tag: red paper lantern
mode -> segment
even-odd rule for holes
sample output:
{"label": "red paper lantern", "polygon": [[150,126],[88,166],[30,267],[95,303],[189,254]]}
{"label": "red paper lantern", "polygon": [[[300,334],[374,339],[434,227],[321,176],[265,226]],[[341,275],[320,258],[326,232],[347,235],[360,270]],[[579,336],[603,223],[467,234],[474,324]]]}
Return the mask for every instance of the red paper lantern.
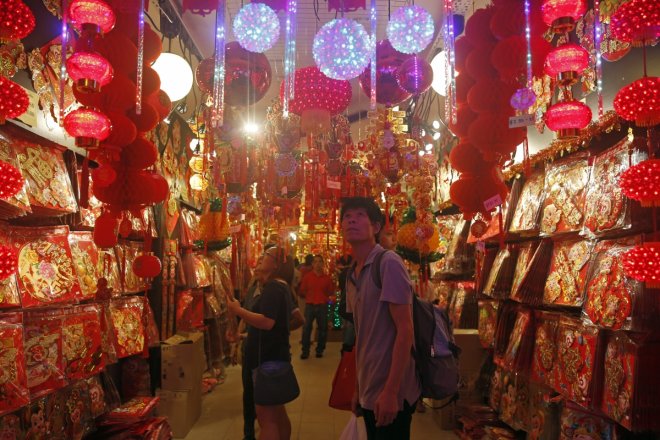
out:
{"label": "red paper lantern", "polygon": [[116,72],[119,72],[132,78],[135,77],[134,73],[137,67],[137,57],[138,51],[136,45],[125,35],[119,32],[111,32],[103,38],[95,41],[95,48],[100,53],[110,62]]}
{"label": "red paper lantern", "polygon": [[161,263],[160,259],[152,254],[144,254],[137,257],[133,263],[132,267],[133,271],[138,277],[143,278],[153,278],[159,275],[161,271]]}
{"label": "red paper lantern", "polygon": [[[311,66],[297,69],[295,73],[295,99],[289,101],[290,112],[302,116],[303,112],[310,110],[323,110],[327,112],[331,115],[335,115],[342,112],[347,108],[351,101],[352,93],[350,82],[328,78],[316,66]],[[282,83],[280,89],[280,98],[282,98],[284,93],[284,83]]]}
{"label": "red paper lantern", "polygon": [[0,199],[6,200],[14,196],[22,189],[25,182],[21,172],[14,166],[4,161],[0,161]]}
{"label": "red paper lantern", "polygon": [[129,168],[142,169],[148,168],[155,163],[158,157],[158,152],[154,143],[139,136],[135,141],[122,149],[121,156],[122,165]]}
{"label": "red paper lantern", "polygon": [[645,283],[647,287],[654,289],[660,288],[660,242],[647,242],[628,251],[623,256],[623,266],[626,275],[638,281]]}
{"label": "red paper lantern", "polygon": [[454,147],[451,151],[449,157],[449,162],[453,169],[461,173],[479,174],[491,168],[495,164],[484,160],[480,151],[471,144],[465,141],[463,141]]}
{"label": "red paper lantern", "polygon": [[85,106],[99,109],[109,113],[113,111],[121,112],[125,112],[135,105],[135,83],[122,73],[115,72],[114,77],[111,82],[102,89],[100,93],[84,93],[78,90],[74,86],[73,90],[76,100]]}
{"label": "red paper lantern", "polygon": [[128,117],[134,122],[136,126],[138,131],[143,132],[147,132],[151,130],[157,126],[159,121],[159,114],[153,106],[147,102],[143,101],[140,115],[136,115],[135,109],[131,109],[128,113]]}
{"label": "red paper lantern", "polygon": [[510,96],[514,93],[514,88],[510,86],[498,79],[483,78],[478,80],[474,86],[469,91],[467,99],[468,104],[472,110],[478,113],[489,112],[496,112],[500,110],[508,111]]}
{"label": "red paper lantern", "polygon": [[0,2],[0,40],[19,40],[28,36],[35,29],[35,18],[30,8],[24,4],[22,0],[4,0]]}
{"label": "red paper lantern", "polygon": [[113,69],[108,60],[99,54],[94,52],[76,52],[69,57],[66,62],[67,71],[70,76],[76,83],[76,88],[83,92],[88,93],[98,92],[102,87],[107,85],[112,80],[114,73]]}
{"label": "red paper lantern", "polygon": [[465,72],[458,75],[455,80],[456,86],[456,99],[458,103],[467,103],[467,97],[471,88],[475,85],[475,80],[468,74]]}
{"label": "red paper lantern", "polygon": [[569,85],[574,83],[578,80],[578,76],[589,66],[590,54],[582,47],[574,43],[568,43],[551,50],[545,58],[544,71],[547,75],[557,78],[560,83],[565,85]]}
{"label": "red paper lantern", "polygon": [[523,128],[509,128],[508,123],[510,112],[499,112],[497,113],[481,113],[478,117],[470,126],[468,132],[468,140],[480,151],[486,160],[496,160],[501,157],[505,157],[516,151],[517,146],[523,142],[527,131]]}
{"label": "red paper lantern", "polygon": [[517,2],[509,2],[496,6],[492,17],[489,24],[491,32],[497,39],[502,40],[512,36],[519,36],[524,34],[525,26],[524,4]]}
{"label": "red paper lantern", "polygon": [[99,167],[95,168],[91,171],[91,175],[93,183],[99,187],[106,187],[113,183],[117,177],[117,173],[111,165],[107,164],[100,164]]}
{"label": "red paper lantern", "polygon": [[168,117],[172,110],[172,103],[169,97],[163,90],[159,90],[159,92],[150,96],[148,102],[155,108],[158,113],[159,117],[161,121]]}
{"label": "red paper lantern", "polygon": [[643,77],[624,87],[618,92],[614,100],[613,105],[614,109],[618,115],[627,120],[635,122],[635,124],[641,127],[650,127],[660,123],[660,77]]}
{"label": "red paper lantern", "polygon": [[592,117],[592,113],[589,107],[578,101],[567,101],[565,102],[559,102],[551,106],[546,113],[546,125],[552,130],[557,132],[560,139],[565,138],[574,137],[578,135],[579,131],[588,125]]}
{"label": "red paper lantern", "polygon": [[494,44],[496,40],[490,29],[490,22],[495,11],[495,7],[489,7],[476,10],[467,21],[465,25],[465,36],[474,47],[487,46]]}
{"label": "red paper lantern", "polygon": [[545,24],[553,28],[556,33],[562,33],[573,29],[576,21],[584,15],[586,11],[586,0],[544,0],[542,7],[543,20]]}
{"label": "red paper lantern", "polygon": [[[526,64],[527,47],[525,38],[521,36],[512,36],[498,42],[493,51],[490,58],[492,64],[499,74],[500,79],[508,83],[516,82],[516,84],[520,84],[520,80],[526,78],[527,62]],[[532,74],[540,77],[543,73],[543,62],[547,54],[553,47],[543,38],[536,36],[532,36],[531,40],[532,58]]]}
{"label": "red paper lantern", "polygon": [[118,224],[118,220],[116,216],[109,212],[102,213],[96,220],[93,233],[93,240],[97,247],[104,249],[108,248],[112,248],[117,245],[118,241],[117,232]]}
{"label": "red paper lantern", "polygon": [[111,120],[104,114],[91,108],[82,107],[71,112],[65,116],[63,123],[65,129],[70,136],[75,137],[76,145],[82,148],[94,149],[98,147],[101,141],[105,140],[109,136],[111,128]]}
{"label": "red paper lantern", "polygon": [[460,73],[464,71],[467,58],[470,53],[473,49],[473,46],[465,36],[456,39],[454,46],[455,58],[455,70]]}
{"label": "red paper lantern", "polygon": [[0,75],[0,124],[3,124],[8,117],[10,119],[19,117],[26,112],[29,105],[29,99],[26,91],[18,84]]}
{"label": "red paper lantern", "polygon": [[103,142],[103,148],[109,148],[116,147],[113,149],[118,149],[133,142],[137,135],[137,129],[135,124],[127,116],[120,112],[114,111],[108,113],[108,118],[110,119],[112,128],[108,137]]}
{"label": "red paper lantern", "polygon": [[79,31],[86,29],[96,32],[109,33],[113,28],[116,21],[116,17],[112,8],[105,2],[101,0],[73,0],[69,3],[68,16],[74,27]]}
{"label": "red paper lantern", "polygon": [[459,104],[456,110],[456,124],[453,124],[450,119],[449,127],[452,132],[453,133],[460,138],[466,138],[468,134],[469,127],[473,121],[477,118],[478,114],[471,109],[469,105],[465,104]]}
{"label": "red paper lantern", "polygon": [[611,17],[610,28],[613,37],[620,41],[632,43],[633,46],[652,45],[660,36],[660,3],[656,0],[633,0],[628,2],[620,4],[617,9]]}
{"label": "red paper lantern", "polygon": [[10,247],[0,245],[0,281],[4,280],[14,274],[17,270],[18,260],[16,252]]}
{"label": "red paper lantern", "polygon": [[495,44],[489,44],[476,47],[467,57],[465,71],[471,76],[476,79],[481,78],[494,78],[498,77],[498,73],[491,61],[491,55],[495,47]]}
{"label": "red paper lantern", "polygon": [[632,166],[620,174],[619,179],[619,184],[623,192],[628,198],[639,201],[643,207],[660,206],[660,159],[649,159]]}
{"label": "red paper lantern", "polygon": [[169,193],[169,186],[167,180],[161,175],[156,172],[147,172],[147,179],[149,190],[149,204],[156,204],[164,201],[167,197]]}
{"label": "red paper lantern", "polygon": [[460,209],[463,215],[466,220],[473,218],[475,214],[482,213],[487,220],[491,217],[490,212],[485,209],[484,202],[494,197],[499,196],[504,202],[508,194],[508,188],[504,182],[501,173],[498,169],[494,167],[479,175],[464,174],[450,186],[450,198]]}

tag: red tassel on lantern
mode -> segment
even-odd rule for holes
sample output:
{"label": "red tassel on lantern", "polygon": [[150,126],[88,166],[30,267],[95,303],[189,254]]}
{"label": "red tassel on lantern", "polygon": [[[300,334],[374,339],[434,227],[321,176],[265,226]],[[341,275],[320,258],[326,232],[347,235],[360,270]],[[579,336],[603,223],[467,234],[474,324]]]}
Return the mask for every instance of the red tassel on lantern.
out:
{"label": "red tassel on lantern", "polygon": [[562,139],[577,136],[580,130],[586,127],[592,119],[592,113],[589,107],[578,101],[558,102],[551,106],[546,113],[546,125],[552,130],[557,132],[558,138]]}

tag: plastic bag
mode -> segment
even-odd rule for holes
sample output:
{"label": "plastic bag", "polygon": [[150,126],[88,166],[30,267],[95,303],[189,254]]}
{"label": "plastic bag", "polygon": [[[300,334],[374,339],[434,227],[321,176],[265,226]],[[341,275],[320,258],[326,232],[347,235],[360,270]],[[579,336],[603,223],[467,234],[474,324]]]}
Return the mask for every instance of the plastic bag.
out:
{"label": "plastic bag", "polygon": [[367,436],[365,424],[363,418],[358,418],[354,415],[352,415],[342,433],[339,440],[367,440]]}

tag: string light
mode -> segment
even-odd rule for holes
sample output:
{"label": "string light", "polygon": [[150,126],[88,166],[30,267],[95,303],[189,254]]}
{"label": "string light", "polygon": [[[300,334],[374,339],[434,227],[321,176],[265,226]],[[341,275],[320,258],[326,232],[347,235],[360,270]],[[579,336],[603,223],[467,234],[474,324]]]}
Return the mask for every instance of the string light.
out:
{"label": "string light", "polygon": [[527,75],[526,82],[527,88],[532,89],[532,62],[531,39],[531,22],[530,15],[531,11],[530,4],[530,0],[525,0],[524,5],[525,23],[525,27],[526,49],[527,50],[526,59]]}
{"label": "string light", "polygon": [[456,125],[457,119],[456,83],[455,60],[455,49],[454,51],[455,36],[453,6],[453,0],[444,0],[444,7],[445,22],[443,38],[444,44],[444,49],[446,53],[445,62],[445,72],[447,76],[445,80],[446,88],[445,96],[449,98],[449,105],[445,104],[445,119]]}
{"label": "string light", "polygon": [[66,64],[68,37],[68,28],[67,24],[68,16],[68,0],[62,0],[61,6],[62,14],[61,43],[60,77],[59,80],[60,91],[59,98],[59,123],[63,128],[64,115],[65,89],[67,78]]}
{"label": "string light", "polygon": [[137,67],[136,90],[136,106],[135,113],[140,116],[142,108],[143,75],[144,67],[144,0],[140,0],[139,4],[138,19],[138,50]]}
{"label": "string light", "polygon": [[252,52],[262,53],[272,48],[279,38],[280,30],[280,23],[276,13],[267,5],[263,3],[249,3],[241,8],[235,17],[233,22],[234,34],[240,45],[245,49]]}
{"label": "string light", "polygon": [[370,106],[371,110],[376,110],[377,106],[377,41],[377,37],[376,33],[377,29],[377,17],[376,0],[371,0],[370,13],[371,36],[372,40],[371,42],[372,46],[371,54],[370,87],[371,87],[370,94]]}
{"label": "string light", "polygon": [[603,82],[601,46],[602,34],[602,26],[600,12],[600,5],[599,7],[600,0],[594,0],[594,40],[595,50],[596,80],[598,99],[598,112],[599,118],[603,116]]}
{"label": "string light", "polygon": [[224,113],[224,93],[225,71],[225,18],[226,0],[218,0],[218,5],[216,15],[215,55],[214,72],[213,97],[213,102],[214,106],[212,114],[212,125],[218,127],[223,125]]}
{"label": "string light", "polygon": [[284,72],[284,92],[282,100],[283,114],[284,119],[289,117],[289,101],[295,99],[295,65],[296,43],[296,33],[297,27],[296,23],[297,13],[297,0],[288,0],[287,5],[286,24],[285,47]]}
{"label": "string light", "polygon": [[316,64],[323,73],[330,78],[340,80],[349,80],[358,76],[364,71],[368,64],[372,55],[372,48],[371,39],[362,25],[354,20],[339,18],[326,23],[318,32],[314,38],[313,45],[313,55]]}
{"label": "string light", "polygon": [[419,6],[414,5],[408,6],[404,6],[395,11],[390,20],[386,29],[388,38],[393,47],[400,52],[407,54],[412,54],[421,52],[432,42],[435,29],[433,18],[427,10]]}

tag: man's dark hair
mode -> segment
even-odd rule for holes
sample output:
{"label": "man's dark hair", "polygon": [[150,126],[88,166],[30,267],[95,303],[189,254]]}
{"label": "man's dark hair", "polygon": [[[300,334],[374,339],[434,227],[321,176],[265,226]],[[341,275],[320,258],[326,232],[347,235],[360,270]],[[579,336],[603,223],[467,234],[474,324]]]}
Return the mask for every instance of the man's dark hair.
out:
{"label": "man's dark hair", "polygon": [[323,262],[324,262],[324,259],[322,255],[320,254],[316,254],[315,256],[314,254],[314,259],[318,258],[319,259]]}
{"label": "man's dark hair", "polygon": [[371,222],[381,224],[383,223],[383,215],[379,207],[373,198],[363,197],[349,197],[342,199],[342,204],[340,214],[340,221],[342,221],[345,214],[348,210],[364,209]]}
{"label": "man's dark hair", "polygon": [[304,265],[309,266],[313,263],[313,258],[315,257],[311,254],[307,254],[305,257],[304,261]]}

